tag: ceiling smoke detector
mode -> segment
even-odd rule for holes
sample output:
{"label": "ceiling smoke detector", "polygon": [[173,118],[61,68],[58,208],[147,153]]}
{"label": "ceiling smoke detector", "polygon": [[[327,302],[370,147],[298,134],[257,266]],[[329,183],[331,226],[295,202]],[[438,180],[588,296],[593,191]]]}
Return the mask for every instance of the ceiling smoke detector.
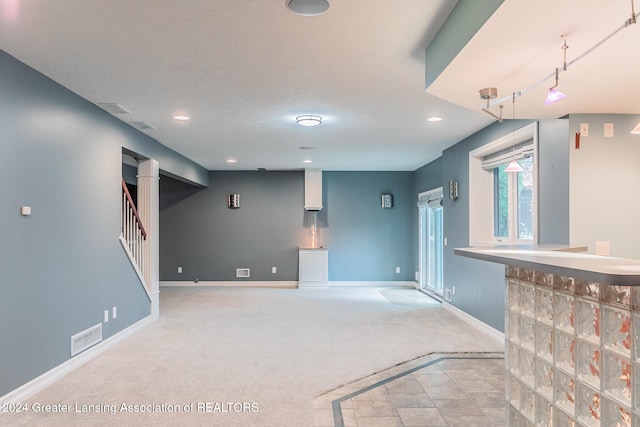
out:
{"label": "ceiling smoke detector", "polygon": [[314,16],[319,15],[327,11],[329,7],[329,2],[326,0],[286,0],[286,5],[288,9],[295,13],[299,15],[306,16]]}

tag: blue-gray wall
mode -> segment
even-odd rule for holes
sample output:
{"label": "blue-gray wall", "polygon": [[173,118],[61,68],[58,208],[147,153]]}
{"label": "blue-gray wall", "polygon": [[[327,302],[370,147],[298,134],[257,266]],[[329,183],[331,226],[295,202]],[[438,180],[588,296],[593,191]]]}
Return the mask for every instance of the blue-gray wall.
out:
{"label": "blue-gray wall", "polygon": [[[168,196],[175,200],[161,210],[160,276],[162,281],[223,281],[240,280],[263,281],[298,281],[298,247],[310,247],[312,214],[304,211],[304,171],[245,171],[241,172],[210,172],[211,187],[198,191],[180,186],[165,179],[161,180],[161,204]],[[412,280],[412,231],[411,226],[412,176],[411,172],[338,172],[324,171],[323,176],[324,208],[317,214],[318,244],[329,248],[329,279],[333,281],[357,281]],[[230,192],[240,194],[240,209],[227,208],[227,196]],[[394,195],[394,208],[381,209],[380,196],[387,193]],[[235,268],[251,268],[251,278],[236,279]],[[277,274],[271,273],[271,267],[277,267]],[[395,267],[400,267],[401,274],[395,274]],[[183,274],[176,273],[179,266],[183,268]]]}
{"label": "blue-gray wall", "polygon": [[[2,274],[0,291],[0,397],[69,359],[71,336],[102,321],[103,311],[118,306],[118,317],[103,325],[103,334],[106,339],[150,314],[149,301],[118,240],[120,229],[121,181],[123,147],[149,157],[156,157],[174,174],[185,174],[187,179],[205,185],[207,176],[202,168],[166,148],[0,50],[0,201],[0,267]],[[31,206],[31,217],[20,216],[20,206]]]}
{"label": "blue-gray wall", "polygon": [[[226,281],[235,280],[236,268],[251,268],[251,277],[243,280],[297,280],[297,247],[303,244],[304,230],[302,226],[304,218],[303,204],[304,172],[277,172],[265,171],[223,172],[210,172],[210,187],[197,192],[192,192],[180,201],[181,195],[192,190],[188,188],[179,189],[167,179],[161,179],[161,202],[165,205],[167,197],[172,197],[174,201],[160,211],[160,280],[172,280]],[[227,205],[227,194],[240,194],[240,209],[229,209]],[[277,267],[277,274],[271,273],[271,267]],[[179,266],[183,268],[183,274],[176,273]]]}
{"label": "blue-gray wall", "polygon": [[[414,281],[413,264],[413,229],[411,225],[412,215],[414,210],[413,177],[411,172],[324,172],[323,189],[326,193],[324,200],[326,205],[323,214],[326,219],[326,229],[321,229],[322,240],[329,249],[329,279],[336,281]],[[393,198],[393,208],[381,209],[381,194],[391,194]],[[396,267],[400,267],[400,274],[396,273]]]}

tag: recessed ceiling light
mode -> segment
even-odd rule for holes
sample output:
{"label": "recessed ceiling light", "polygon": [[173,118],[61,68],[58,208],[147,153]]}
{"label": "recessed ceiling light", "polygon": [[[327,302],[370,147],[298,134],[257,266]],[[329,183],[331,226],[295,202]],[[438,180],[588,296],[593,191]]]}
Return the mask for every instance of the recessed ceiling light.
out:
{"label": "recessed ceiling light", "polygon": [[312,160],[304,160],[303,163],[308,163],[306,164],[311,163],[312,163]]}
{"label": "recessed ceiling light", "polygon": [[173,119],[180,121],[187,121],[191,118],[187,115],[182,114],[181,114],[174,115]]}
{"label": "recessed ceiling light", "polygon": [[323,119],[321,116],[317,115],[313,115],[307,114],[309,115],[300,115],[296,117],[296,123],[302,126],[308,127],[317,126],[321,124]]}
{"label": "recessed ceiling light", "polygon": [[436,116],[433,116],[426,119],[430,122],[438,122],[444,120],[440,117]]}
{"label": "recessed ceiling light", "polygon": [[237,160],[233,159],[228,159],[226,162],[230,164],[234,164],[237,163]]}
{"label": "recessed ceiling light", "polygon": [[295,13],[299,15],[306,16],[312,16],[319,15],[325,12],[329,7],[329,2],[326,0],[286,0],[286,5],[288,9]]}

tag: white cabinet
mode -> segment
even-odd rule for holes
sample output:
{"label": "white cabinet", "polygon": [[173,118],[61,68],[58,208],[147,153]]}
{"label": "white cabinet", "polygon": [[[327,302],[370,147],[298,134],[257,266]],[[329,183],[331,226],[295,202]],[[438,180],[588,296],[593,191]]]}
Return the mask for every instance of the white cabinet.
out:
{"label": "white cabinet", "polygon": [[324,286],[328,286],[328,248],[299,248],[299,287]]}

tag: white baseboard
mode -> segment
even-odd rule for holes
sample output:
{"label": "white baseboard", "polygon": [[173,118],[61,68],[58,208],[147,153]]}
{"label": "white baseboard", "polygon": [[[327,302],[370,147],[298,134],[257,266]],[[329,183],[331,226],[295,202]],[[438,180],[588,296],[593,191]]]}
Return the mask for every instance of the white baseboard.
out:
{"label": "white baseboard", "polygon": [[151,316],[147,316],[134,324],[70,359],[55,367],[36,378],[1,397],[0,398],[0,404],[22,403],[38,392],[60,380],[65,376],[99,355],[114,345],[144,328],[153,321]]}
{"label": "white baseboard", "polygon": [[331,287],[402,287],[404,288],[408,287],[415,288],[417,284],[413,281],[329,281],[328,286]]}
{"label": "white baseboard", "polygon": [[505,337],[503,333],[467,313],[460,309],[445,301],[442,302],[442,307],[448,310],[459,318],[478,330],[487,334],[494,340],[501,345],[504,345]]}
{"label": "white baseboard", "polygon": [[190,281],[160,281],[160,287],[233,287],[240,288],[238,287],[247,288],[298,288],[298,281],[200,281],[196,282]]}
{"label": "white baseboard", "polygon": [[[300,282],[296,281],[200,281],[196,282],[190,281],[160,281],[160,287],[214,287],[259,288],[298,288]],[[315,286],[301,286],[305,288],[350,287],[407,287],[416,288],[417,284],[413,281],[329,281],[327,285]]]}

